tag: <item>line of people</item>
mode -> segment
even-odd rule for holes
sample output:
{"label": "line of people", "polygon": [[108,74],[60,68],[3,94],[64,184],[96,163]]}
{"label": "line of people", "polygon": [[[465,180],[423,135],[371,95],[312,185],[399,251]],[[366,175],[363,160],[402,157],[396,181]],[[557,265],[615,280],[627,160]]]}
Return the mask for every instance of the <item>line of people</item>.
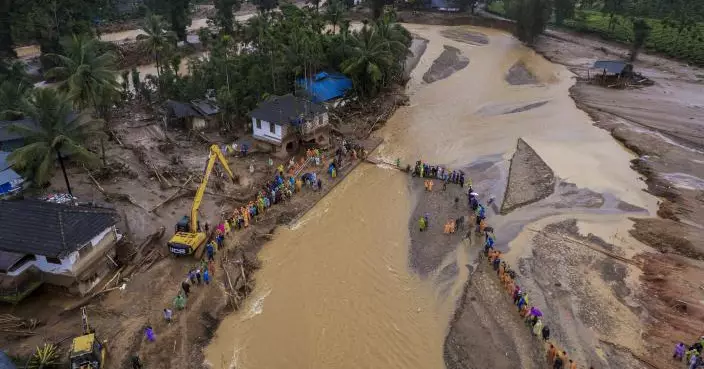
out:
{"label": "line of people", "polygon": [[[484,253],[493,269],[496,273],[507,294],[511,296],[519,314],[524,320],[533,335],[548,343],[546,357],[548,365],[554,369],[577,369],[577,363],[569,357],[566,351],[558,348],[556,343],[550,342],[550,329],[542,320],[543,315],[539,308],[530,305],[527,293],[521,289],[516,280],[517,274],[503,259],[502,253],[494,248],[496,238],[493,227],[488,226],[486,208],[480,201],[478,193],[474,192],[470,179],[468,183],[468,206],[472,211],[476,232],[484,237]],[[412,175],[422,178],[430,178],[424,182],[425,191],[432,191],[433,183],[433,178],[444,180],[443,186],[445,190],[447,183],[456,183],[464,188],[465,173],[461,171],[449,171],[439,166],[431,166],[421,161],[417,161]],[[449,220],[444,224],[444,234],[452,234],[461,228],[465,221],[464,216],[454,220]],[[429,224],[428,213],[418,219],[420,232],[425,231]],[[472,227],[469,227],[465,238],[470,238]],[[493,195],[489,200],[490,205],[494,200]],[[455,199],[456,206],[459,199]]]}
{"label": "line of people", "polygon": [[[550,342],[550,328],[543,323],[543,313],[538,307],[530,305],[528,294],[517,283],[517,274],[503,259],[503,254],[499,251],[494,249],[495,241],[493,235],[493,228],[486,226],[485,233],[484,254],[498,277],[506,293],[511,297],[520,317],[524,319],[526,326],[531,330],[532,334],[545,342],[549,342],[547,349],[546,359],[549,367],[553,369],[578,369],[577,363],[571,359],[565,350],[558,348],[556,343]],[[590,365],[589,369],[594,369]]]}
{"label": "line of people", "polygon": [[[458,184],[463,188],[465,184],[465,173],[460,170],[450,170],[441,166],[431,165],[420,160],[416,162],[412,175],[415,177],[426,178],[432,178],[440,180],[446,184],[449,183]],[[400,166],[400,161],[398,158],[396,163],[399,168]],[[471,181],[468,182],[471,188]]]}

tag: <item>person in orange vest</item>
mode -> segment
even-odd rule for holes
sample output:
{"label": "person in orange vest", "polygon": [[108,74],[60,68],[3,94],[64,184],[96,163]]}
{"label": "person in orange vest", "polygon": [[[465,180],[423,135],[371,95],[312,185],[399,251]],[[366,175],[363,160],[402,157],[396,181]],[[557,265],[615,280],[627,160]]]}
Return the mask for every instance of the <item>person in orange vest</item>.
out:
{"label": "person in orange vest", "polygon": [[570,359],[569,362],[569,369],[577,369],[577,363]]}
{"label": "person in orange vest", "polygon": [[554,362],[556,356],[557,350],[553,344],[550,344],[550,346],[547,353],[547,360],[548,364],[552,366]]}
{"label": "person in orange vest", "polygon": [[[432,192],[433,185],[433,181],[431,180],[427,181],[429,182],[428,185],[428,191]],[[454,229],[454,226],[453,227]]]}

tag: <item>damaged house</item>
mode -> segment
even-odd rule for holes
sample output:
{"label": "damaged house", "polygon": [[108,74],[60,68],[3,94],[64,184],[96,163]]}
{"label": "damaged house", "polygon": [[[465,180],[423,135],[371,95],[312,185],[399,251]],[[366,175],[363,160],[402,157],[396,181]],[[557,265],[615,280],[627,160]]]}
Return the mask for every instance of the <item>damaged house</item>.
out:
{"label": "damaged house", "polygon": [[330,128],[327,109],[322,105],[290,94],[282,96],[273,96],[259,104],[250,114],[252,120],[253,138],[258,141],[260,145],[281,157],[297,152],[301,144],[322,147],[327,147],[330,143]]}
{"label": "damaged house", "polygon": [[194,100],[188,103],[171,100],[166,100],[166,122],[168,127],[180,127],[189,130],[195,130],[200,131],[219,127],[217,116],[220,111],[218,106],[208,100],[202,100]]}
{"label": "damaged house", "polygon": [[36,200],[11,200],[0,202],[0,301],[15,303],[18,302],[44,283],[62,287],[73,293],[86,295],[115,267],[115,246],[120,237],[115,226],[119,220],[117,212],[112,209],[89,206],[59,204]]}

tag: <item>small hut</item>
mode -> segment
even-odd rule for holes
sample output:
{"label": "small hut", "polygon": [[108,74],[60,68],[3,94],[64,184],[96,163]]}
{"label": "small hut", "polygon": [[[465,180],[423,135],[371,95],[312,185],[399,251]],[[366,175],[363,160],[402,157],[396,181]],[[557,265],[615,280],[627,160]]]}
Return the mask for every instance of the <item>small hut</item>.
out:
{"label": "small hut", "polygon": [[600,60],[595,62],[592,68],[594,70],[593,77],[590,74],[590,80],[603,86],[622,88],[626,87],[634,74],[633,64],[623,61],[606,61]]}

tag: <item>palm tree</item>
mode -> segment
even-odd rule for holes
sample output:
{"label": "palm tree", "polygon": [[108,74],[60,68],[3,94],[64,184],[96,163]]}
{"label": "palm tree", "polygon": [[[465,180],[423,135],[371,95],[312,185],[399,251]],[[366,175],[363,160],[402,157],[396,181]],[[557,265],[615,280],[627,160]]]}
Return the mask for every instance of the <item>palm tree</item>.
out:
{"label": "palm tree", "polygon": [[376,30],[379,36],[386,40],[387,45],[397,58],[403,60],[409,54],[408,47],[411,43],[412,37],[409,32],[405,28],[395,21],[396,17],[394,13],[388,12],[375,22]]}
{"label": "palm tree", "polygon": [[21,103],[26,99],[30,89],[28,86],[20,84],[16,85],[9,81],[3,81],[0,85],[0,120],[16,120],[20,119],[24,116],[20,110]]}
{"label": "palm tree", "polygon": [[51,54],[47,55],[56,60],[57,66],[47,71],[46,77],[54,79],[60,83],[59,89],[68,93],[69,97],[73,99],[79,109],[94,108],[97,113],[100,97],[105,96],[114,91],[115,95],[119,97],[120,85],[117,79],[116,56],[111,52],[101,52],[99,40],[84,35],[74,36],[62,44],[66,55]]}
{"label": "palm tree", "polygon": [[379,36],[375,27],[370,28],[365,25],[359,32],[355,33],[351,39],[353,46],[350,50],[351,56],[341,64],[342,72],[352,77],[357,89],[360,94],[369,96],[374,94],[378,91],[379,83],[383,80],[385,72],[389,70],[394,64],[394,57],[387,44],[386,40]]}
{"label": "palm tree", "polygon": [[29,173],[37,184],[44,184],[48,181],[54,169],[55,160],[58,159],[66,183],[67,191],[72,194],[69,180],[65,168],[64,155],[70,155],[71,159],[83,163],[91,164],[97,161],[97,157],[83,146],[91,138],[104,135],[101,129],[102,124],[101,120],[95,120],[85,113],[74,113],[73,106],[70,98],[62,92],[48,88],[35,90],[30,99],[23,104],[22,110],[27,117],[35,122],[34,126],[15,124],[10,127],[11,130],[20,134],[25,138],[26,145],[14,151],[9,155],[8,160],[12,165],[22,171]]}
{"label": "palm tree", "polygon": [[167,26],[161,16],[151,14],[146,19],[141,29],[147,34],[140,37],[147,52],[151,53],[155,59],[157,71],[157,77],[161,77],[160,76],[162,66],[161,59],[171,52],[175,44],[176,38],[175,34],[171,31],[167,31]]}
{"label": "palm tree", "polygon": [[0,97],[0,119],[5,120],[15,120],[23,118],[20,110],[20,106],[27,97],[32,88],[32,84],[26,72],[26,65],[20,61],[16,60],[11,62],[0,61]]}
{"label": "palm tree", "polygon": [[[99,117],[107,121],[110,108],[114,102],[120,98],[120,85],[117,79],[116,56],[111,52],[101,52],[100,43],[97,39],[82,35],[74,36],[62,44],[65,55],[52,54],[48,55],[55,59],[57,66],[46,72],[47,77],[60,81],[59,89],[66,92],[79,110],[92,108]],[[106,165],[104,142],[101,140],[101,149],[103,165]]]}
{"label": "palm tree", "polygon": [[325,14],[325,16],[330,23],[332,24],[333,28],[333,33],[336,33],[336,29],[340,22],[343,18],[346,10],[345,5],[342,1],[338,0],[332,0],[327,3]]}

